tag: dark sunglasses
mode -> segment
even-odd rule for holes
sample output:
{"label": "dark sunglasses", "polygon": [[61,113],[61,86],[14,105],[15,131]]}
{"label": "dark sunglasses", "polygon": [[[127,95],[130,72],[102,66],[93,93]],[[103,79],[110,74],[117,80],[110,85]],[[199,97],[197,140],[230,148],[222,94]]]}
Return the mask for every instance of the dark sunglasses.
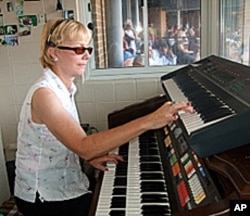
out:
{"label": "dark sunglasses", "polygon": [[85,53],[86,49],[90,55],[91,54],[93,50],[93,48],[91,47],[71,47],[61,46],[57,46],[58,49],[65,50],[72,50],[78,55]]}

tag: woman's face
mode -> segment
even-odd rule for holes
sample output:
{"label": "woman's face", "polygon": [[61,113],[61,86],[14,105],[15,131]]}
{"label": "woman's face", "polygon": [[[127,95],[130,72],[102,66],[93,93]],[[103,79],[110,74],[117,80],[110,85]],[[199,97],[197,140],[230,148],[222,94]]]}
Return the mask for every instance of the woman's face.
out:
{"label": "woman's face", "polygon": [[[61,73],[70,77],[75,77],[84,74],[88,61],[90,57],[91,53],[87,50],[84,48],[90,48],[89,43],[86,43],[86,40],[78,40],[74,41],[70,40],[65,41],[57,47],[56,48],[56,55],[58,59],[55,66],[57,70]],[[80,48],[77,50],[69,50],[72,48]]]}

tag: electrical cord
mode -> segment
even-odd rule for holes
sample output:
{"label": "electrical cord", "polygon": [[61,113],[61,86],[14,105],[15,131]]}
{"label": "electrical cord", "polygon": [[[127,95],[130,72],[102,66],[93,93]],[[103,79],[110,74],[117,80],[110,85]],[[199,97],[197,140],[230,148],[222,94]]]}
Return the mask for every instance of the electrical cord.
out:
{"label": "electrical cord", "polygon": [[228,208],[222,211],[211,214],[207,215],[210,216],[217,216],[222,215],[230,211],[230,208]]}

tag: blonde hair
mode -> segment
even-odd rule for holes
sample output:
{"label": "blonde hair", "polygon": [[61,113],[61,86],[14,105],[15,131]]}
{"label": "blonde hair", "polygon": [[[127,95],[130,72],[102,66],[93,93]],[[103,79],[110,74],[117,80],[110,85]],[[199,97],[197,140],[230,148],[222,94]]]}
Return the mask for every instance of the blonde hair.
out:
{"label": "blonde hair", "polygon": [[40,57],[39,59],[41,63],[44,68],[50,68],[54,65],[54,61],[51,57],[48,52],[48,48],[51,47],[55,47],[61,44],[66,40],[80,40],[84,38],[85,39],[87,43],[89,43],[91,39],[91,35],[87,27],[83,24],[75,20],[69,19],[65,20],[61,18],[58,18],[54,19],[50,19],[43,27],[42,33],[40,41]]}

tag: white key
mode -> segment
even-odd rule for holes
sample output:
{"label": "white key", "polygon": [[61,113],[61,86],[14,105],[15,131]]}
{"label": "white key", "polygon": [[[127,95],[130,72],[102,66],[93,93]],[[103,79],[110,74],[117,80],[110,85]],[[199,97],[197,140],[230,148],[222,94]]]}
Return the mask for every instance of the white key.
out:
{"label": "white key", "polygon": [[[227,118],[231,117],[236,114],[229,115],[225,117],[219,118],[215,120],[208,122],[205,123],[202,118],[201,118],[199,113],[190,114],[190,113],[179,112],[180,119],[181,119],[189,135],[193,132],[202,128],[206,127],[215,123],[223,120]],[[165,87],[172,101],[188,101],[188,99],[181,90],[178,86],[173,79],[168,79],[163,81]],[[224,107],[228,107],[225,103]]]}

